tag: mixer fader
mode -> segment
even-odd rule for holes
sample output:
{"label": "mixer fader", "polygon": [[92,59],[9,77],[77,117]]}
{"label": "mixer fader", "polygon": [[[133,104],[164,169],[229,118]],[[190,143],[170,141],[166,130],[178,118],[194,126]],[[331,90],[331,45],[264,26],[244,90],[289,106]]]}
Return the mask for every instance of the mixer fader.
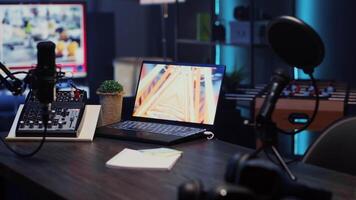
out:
{"label": "mixer fader", "polygon": [[[76,90],[72,91],[56,91],[56,100],[52,103],[48,121],[47,126],[47,137],[76,137],[77,133],[85,107],[85,103],[87,98],[86,92],[81,90]],[[27,137],[42,136],[44,129],[44,123],[43,123],[41,106],[37,99],[30,93],[27,99],[23,109],[20,115],[20,118],[18,122],[16,132],[16,136]]]}

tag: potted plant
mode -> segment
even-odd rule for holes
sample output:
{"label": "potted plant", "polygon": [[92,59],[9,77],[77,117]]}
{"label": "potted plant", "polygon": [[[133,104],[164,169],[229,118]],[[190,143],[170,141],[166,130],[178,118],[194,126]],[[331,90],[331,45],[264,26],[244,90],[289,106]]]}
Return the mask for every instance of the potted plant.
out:
{"label": "potted plant", "polygon": [[225,77],[224,83],[225,87],[224,87],[226,92],[232,92],[232,93],[236,92],[239,87],[241,83],[245,78],[245,74],[243,70],[244,69],[237,69],[239,70],[235,70],[231,73],[227,73]]}
{"label": "potted plant", "polygon": [[120,121],[121,119],[123,96],[124,93],[122,85],[116,81],[112,80],[107,80],[103,82],[102,83],[96,92],[99,96],[101,107],[101,111],[99,119],[98,126],[102,126]]}

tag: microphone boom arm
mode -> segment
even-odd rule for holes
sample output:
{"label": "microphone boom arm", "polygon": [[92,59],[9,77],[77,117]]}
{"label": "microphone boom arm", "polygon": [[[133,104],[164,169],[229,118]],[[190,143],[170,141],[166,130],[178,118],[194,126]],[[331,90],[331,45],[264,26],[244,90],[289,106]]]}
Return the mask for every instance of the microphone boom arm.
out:
{"label": "microphone boom arm", "polygon": [[[22,94],[23,88],[22,90],[22,85],[23,85],[22,81],[17,78],[7,69],[5,65],[3,65],[0,61],[0,67],[1,71],[0,72],[3,71],[6,75],[6,77],[5,77],[0,74],[0,83],[4,85],[14,96]],[[7,78],[10,78],[11,80],[10,82]]]}

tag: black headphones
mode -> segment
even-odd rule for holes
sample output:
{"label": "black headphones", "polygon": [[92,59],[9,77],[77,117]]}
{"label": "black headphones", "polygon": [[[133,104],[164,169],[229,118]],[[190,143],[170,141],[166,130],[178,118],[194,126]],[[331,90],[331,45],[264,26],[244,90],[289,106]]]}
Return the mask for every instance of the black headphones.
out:
{"label": "black headphones", "polygon": [[234,155],[229,160],[226,169],[225,176],[225,180],[230,183],[236,183],[239,179],[240,181],[241,169],[244,169],[245,165],[248,162],[246,161],[251,159],[251,155],[249,154],[245,154],[239,155],[241,154],[236,154]]}
{"label": "black headphones", "polygon": [[279,167],[268,161],[260,159],[254,159],[254,157],[248,154],[235,154],[228,162],[225,175],[225,180],[228,184],[220,186],[208,191],[204,191],[203,185],[200,181],[194,180],[185,183],[180,186],[178,190],[178,200],[202,200],[209,199],[213,200],[217,199],[221,200],[232,199],[281,199],[287,197],[291,197],[299,199],[311,199],[330,200],[332,195],[331,192],[306,186],[295,182],[289,179]]}
{"label": "black headphones", "polygon": [[257,200],[256,196],[252,191],[247,188],[230,184],[222,185],[214,188],[207,191],[205,191],[202,182],[199,180],[191,180],[179,186],[178,191],[178,200],[233,200],[237,199],[250,200]]}
{"label": "black headphones", "polygon": [[266,160],[259,159],[255,159],[248,154],[236,154],[229,160],[225,175],[225,180],[230,183],[248,188],[262,199],[279,199],[287,197],[292,197],[300,199],[311,199],[330,200],[332,195],[331,192],[306,186],[289,179],[283,171],[276,165]]}

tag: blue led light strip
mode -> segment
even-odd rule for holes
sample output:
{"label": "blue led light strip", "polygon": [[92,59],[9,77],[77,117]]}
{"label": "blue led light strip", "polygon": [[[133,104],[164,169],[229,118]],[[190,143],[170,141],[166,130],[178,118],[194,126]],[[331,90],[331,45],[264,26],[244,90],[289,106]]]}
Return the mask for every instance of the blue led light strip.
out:
{"label": "blue led light strip", "polygon": [[[215,44],[215,64],[220,64],[221,60],[221,47],[218,43],[216,46]],[[215,6],[214,11],[215,9],[215,15],[219,15],[220,13],[220,0],[215,0]]]}
{"label": "blue led light strip", "polygon": [[215,15],[219,15],[220,13],[220,0],[215,0]]}

